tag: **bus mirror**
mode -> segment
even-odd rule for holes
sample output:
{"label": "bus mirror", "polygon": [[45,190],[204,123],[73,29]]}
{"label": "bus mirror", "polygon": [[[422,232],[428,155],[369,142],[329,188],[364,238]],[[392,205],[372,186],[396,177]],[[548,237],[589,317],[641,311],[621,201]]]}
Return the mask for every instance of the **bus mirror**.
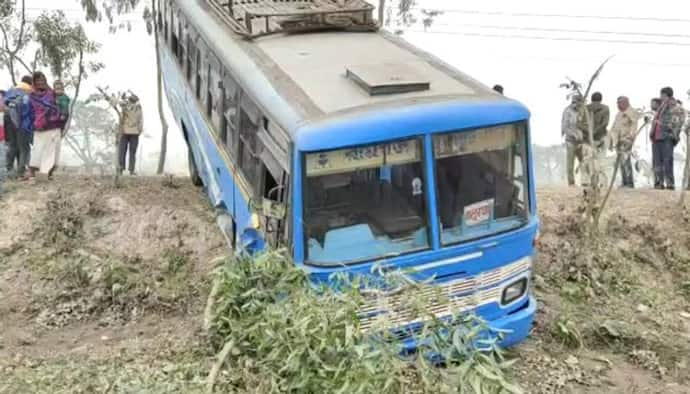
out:
{"label": "bus mirror", "polygon": [[262,206],[262,212],[264,216],[275,219],[282,220],[285,218],[287,209],[285,204],[280,203],[263,197]]}

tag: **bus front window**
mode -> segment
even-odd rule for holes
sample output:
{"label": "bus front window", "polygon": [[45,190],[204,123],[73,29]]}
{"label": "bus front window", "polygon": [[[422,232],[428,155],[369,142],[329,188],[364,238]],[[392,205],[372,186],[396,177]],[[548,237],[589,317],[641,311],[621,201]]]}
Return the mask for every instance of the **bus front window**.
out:
{"label": "bus front window", "polygon": [[501,126],[439,135],[434,136],[434,153],[436,165],[437,200],[442,232],[442,243],[448,245],[474,239],[519,227],[527,221],[527,176],[526,135],[524,126],[513,124]]}
{"label": "bus front window", "polygon": [[336,265],[388,257],[429,248],[423,160],[421,140],[410,140],[331,151],[306,154],[306,176],[304,221],[307,243],[307,260],[313,264]]}

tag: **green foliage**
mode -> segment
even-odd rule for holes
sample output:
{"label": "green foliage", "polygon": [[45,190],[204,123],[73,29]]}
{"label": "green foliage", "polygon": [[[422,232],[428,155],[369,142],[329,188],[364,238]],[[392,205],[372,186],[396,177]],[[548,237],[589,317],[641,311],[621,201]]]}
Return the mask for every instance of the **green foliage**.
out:
{"label": "green foliage", "polygon": [[82,235],[83,225],[83,218],[82,213],[77,205],[62,191],[58,191],[54,198],[50,199],[47,203],[47,210],[49,214],[45,216],[45,220],[37,230],[40,234],[46,246],[52,246],[59,252],[68,251],[76,247]]}
{"label": "green foliage", "polygon": [[[314,288],[303,271],[295,267],[282,252],[272,252],[253,259],[239,257],[219,268],[216,279],[218,288],[215,299],[210,335],[217,349],[223,347],[227,354],[227,372],[218,384],[230,391],[275,393],[279,392],[370,393],[487,393],[520,392],[506,377],[505,372],[510,365],[496,347],[494,339],[483,339],[488,329],[485,323],[475,318],[458,316],[454,325],[420,313],[420,318],[430,321],[415,337],[420,345],[419,352],[405,357],[401,357],[402,341],[387,330],[375,330],[378,334],[362,331],[358,317],[358,311],[364,299],[357,284],[340,278],[342,292],[336,292],[326,287]],[[421,305],[431,297],[421,287],[403,293],[411,305]],[[447,367],[442,369],[429,360],[432,355],[444,360]],[[487,349],[482,353],[475,347],[479,344]]]}
{"label": "green foliage", "polygon": [[687,282],[683,282],[680,287],[681,291],[681,293],[688,302],[690,302],[690,281],[685,281]]}
{"label": "green foliage", "polygon": [[183,252],[176,249],[170,249],[165,251],[163,256],[165,265],[164,266],[164,272],[171,274],[176,274],[180,272],[189,265],[189,258],[188,254]]}
{"label": "green foliage", "polygon": [[552,337],[557,341],[563,345],[570,348],[578,349],[582,348],[584,343],[582,334],[574,321],[564,318],[560,318],[555,321],[552,324],[550,332]]}
{"label": "green foliage", "polygon": [[11,78],[13,83],[16,83],[16,76],[21,72],[31,72],[32,70],[27,63],[21,59],[28,45],[33,40],[33,33],[31,26],[26,17],[26,7],[25,0],[20,2],[11,0],[0,1],[0,30],[1,34],[0,47],[0,69],[7,69]]}
{"label": "green foliage", "polygon": [[62,355],[58,358],[34,363],[21,364],[13,367],[0,368],[0,393],[58,394],[93,393],[103,393],[172,394],[203,394],[203,376],[201,372],[205,368],[200,355],[189,353],[167,355],[158,353],[144,356],[121,357],[110,360],[102,360],[97,357],[82,357],[71,355]]}
{"label": "green foliage", "polygon": [[[70,23],[63,11],[56,11],[41,14],[34,23],[36,40],[40,46],[39,59],[39,64],[50,68],[52,74],[56,77],[62,79],[69,79],[68,73],[84,54],[95,54],[99,48],[98,44],[88,39],[81,25]],[[92,63],[89,70],[93,72],[100,70],[103,66],[99,63]]]}
{"label": "green foliage", "polygon": [[7,18],[11,16],[15,11],[15,3],[12,1],[6,1],[8,0],[0,2],[0,18]]}
{"label": "green foliage", "polygon": [[86,19],[90,22],[105,22],[109,24],[111,32],[115,32],[124,26],[131,28],[129,24],[118,23],[117,18],[119,16],[134,11],[139,4],[141,0],[80,0],[82,8],[85,12]]}
{"label": "green foliage", "polygon": [[102,284],[107,295],[108,293],[113,301],[120,299],[121,297],[133,284],[131,279],[132,273],[128,267],[118,261],[113,260],[104,268]]}
{"label": "green foliage", "polygon": [[60,281],[75,289],[80,289],[88,287],[91,282],[91,276],[86,265],[88,261],[85,257],[80,257],[76,258],[73,258],[66,261],[60,266],[61,274]]}

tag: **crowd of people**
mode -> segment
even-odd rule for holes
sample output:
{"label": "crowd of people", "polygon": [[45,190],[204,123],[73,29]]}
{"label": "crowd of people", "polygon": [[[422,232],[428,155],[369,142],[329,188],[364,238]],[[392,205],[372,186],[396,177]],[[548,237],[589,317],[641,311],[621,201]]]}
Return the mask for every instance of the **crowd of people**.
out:
{"label": "crowd of people", "polygon": [[[71,99],[66,95],[64,82],[54,81],[52,88],[47,82],[46,76],[41,72],[36,72],[31,76],[24,76],[18,84],[6,91],[0,90],[0,194],[4,179],[8,177],[22,181],[30,180],[40,173],[47,175],[51,180],[59,162],[61,141],[65,136],[66,128],[70,114]],[[129,164],[128,169],[131,175],[135,175],[136,155],[140,135],[143,130],[143,113],[137,96],[132,93],[123,95],[113,105],[120,108],[122,117],[120,121],[118,145],[118,171],[121,175],[125,168],[127,153],[129,153]]]}
{"label": "crowd of people", "polygon": [[[628,97],[622,96],[617,98],[617,107],[618,111],[610,128],[610,108],[603,104],[603,96],[599,92],[592,94],[590,104],[585,104],[585,98],[578,94],[573,95],[570,103],[563,112],[561,132],[566,144],[566,168],[568,185],[575,186],[576,160],[583,185],[588,185],[591,173],[591,155],[604,156],[607,150],[616,152],[621,169],[622,187],[634,188],[633,171],[631,156],[635,142],[639,134],[648,127],[648,137],[652,143],[653,151],[654,185],[656,189],[674,190],[676,186],[674,171],[674,150],[679,141],[686,119],[686,113],[680,101],[674,98],[673,88],[666,87],[660,90],[660,97],[651,100],[651,110],[648,114],[632,107]],[[590,136],[590,121],[593,131]]]}
{"label": "crowd of people", "polygon": [[46,77],[42,72],[36,72],[31,76],[24,76],[20,83],[6,91],[1,91],[0,109],[3,128],[0,143],[0,185],[7,175],[24,181],[35,177],[37,173],[45,173],[50,179],[57,167],[60,153],[60,142],[69,116],[70,98],[64,93],[64,84],[60,81],[55,81],[52,88],[48,85]]}

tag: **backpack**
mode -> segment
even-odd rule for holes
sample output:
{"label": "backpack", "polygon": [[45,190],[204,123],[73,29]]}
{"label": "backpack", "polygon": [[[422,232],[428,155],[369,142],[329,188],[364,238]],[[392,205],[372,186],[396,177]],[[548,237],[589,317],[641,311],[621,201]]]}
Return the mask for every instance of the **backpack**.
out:
{"label": "backpack", "polygon": [[7,107],[9,114],[10,119],[15,127],[18,129],[22,129],[22,104],[26,95],[26,93],[18,90],[17,95],[12,99],[7,102]]}

